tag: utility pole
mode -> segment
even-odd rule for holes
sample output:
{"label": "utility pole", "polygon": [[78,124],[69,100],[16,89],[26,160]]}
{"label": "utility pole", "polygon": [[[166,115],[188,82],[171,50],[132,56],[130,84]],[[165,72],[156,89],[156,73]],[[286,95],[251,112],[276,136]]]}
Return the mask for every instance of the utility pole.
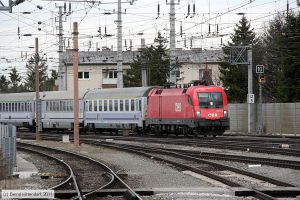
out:
{"label": "utility pole", "polygon": [[[170,73],[169,82],[175,84],[176,84],[177,80],[176,79],[176,67],[175,69],[176,63],[176,58],[175,51],[176,47],[175,34],[175,0],[170,0],[170,4],[169,2],[170,8]],[[179,4],[178,2],[177,5]],[[168,3],[167,4],[168,6]]]}
{"label": "utility pole", "polygon": [[35,58],[35,80],[36,98],[35,104],[36,118],[36,142],[39,142],[40,140],[40,114],[39,94],[39,68],[38,64],[39,60],[38,43],[38,38],[35,38],[35,51],[36,49]]}
{"label": "utility pole", "polygon": [[[253,81],[252,66],[253,68],[252,59],[252,47],[251,45],[247,52],[248,54],[248,86],[248,98],[250,99],[250,95],[254,96],[253,93]],[[249,135],[252,131],[251,129],[253,120],[252,121],[253,104],[249,99],[248,102],[248,131]]]}
{"label": "utility pole", "polygon": [[118,36],[117,43],[117,56],[118,54],[117,63],[117,88],[123,88],[123,73],[122,64],[123,60],[122,51],[122,17],[121,4],[121,0],[118,0],[118,12],[117,29],[117,38]]}
{"label": "utility pole", "polygon": [[59,13],[58,19],[59,25],[58,27],[59,31],[58,35],[59,39],[59,48],[58,52],[59,58],[58,75],[58,86],[60,91],[62,90],[66,90],[66,73],[65,66],[63,63],[63,27],[63,18],[62,20],[63,13],[62,11],[63,7],[61,6],[59,6]]}
{"label": "utility pole", "polygon": [[[141,69],[142,77],[142,87],[147,87],[148,83],[147,76],[147,71],[146,62],[145,58],[142,57],[142,65]],[[142,51],[140,52],[142,52],[147,50],[145,44],[145,39],[143,39],[145,38],[141,39],[141,47]]]}
{"label": "utility pole", "polygon": [[75,22],[73,24],[73,46],[74,44],[73,53],[73,64],[74,82],[74,128],[74,143],[75,147],[79,147],[80,144],[79,139],[79,122],[78,118],[79,114],[78,115],[79,110],[78,91],[78,33],[78,24],[79,23]]}

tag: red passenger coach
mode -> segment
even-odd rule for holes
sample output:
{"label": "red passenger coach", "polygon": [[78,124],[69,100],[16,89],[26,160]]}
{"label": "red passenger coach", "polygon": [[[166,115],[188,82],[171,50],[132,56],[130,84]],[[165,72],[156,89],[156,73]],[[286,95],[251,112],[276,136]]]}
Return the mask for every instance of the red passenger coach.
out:
{"label": "red passenger coach", "polygon": [[148,106],[146,118],[146,125],[156,132],[160,133],[191,134],[214,135],[214,136],[223,134],[225,130],[229,128],[228,107],[227,96],[222,88],[213,86],[194,86],[187,88],[173,88],[163,89],[155,88],[151,90],[148,96]]}

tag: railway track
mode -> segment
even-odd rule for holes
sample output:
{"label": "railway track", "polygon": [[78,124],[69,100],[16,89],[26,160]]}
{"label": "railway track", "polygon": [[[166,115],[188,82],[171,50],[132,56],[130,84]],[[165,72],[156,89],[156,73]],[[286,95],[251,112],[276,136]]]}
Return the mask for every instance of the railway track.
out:
{"label": "railway track", "polygon": [[[55,160],[64,166],[68,172],[69,176],[63,181],[57,185],[49,188],[55,190],[55,197],[58,198],[81,199],[91,198],[92,197],[102,190],[107,188],[113,184],[117,184],[124,188],[125,188],[123,195],[126,199],[141,199],[141,197],[131,188],[111,169],[104,164],[98,161],[83,155],[68,151],[59,149],[26,143],[22,143],[18,142],[17,148],[23,151],[29,151]],[[65,192],[75,190],[77,195],[75,197],[73,192]]]}
{"label": "railway track", "polygon": [[[195,173],[200,174],[218,181],[229,186],[234,187],[240,187],[251,188],[251,194],[255,197],[261,199],[275,199],[275,197],[268,195],[272,192],[261,191],[262,185],[258,185],[254,186],[249,183],[243,184],[244,181],[239,180],[239,175],[234,180],[230,180],[227,176],[222,176],[220,172],[221,171],[225,170],[233,172],[231,175],[237,174],[242,174],[243,177],[247,176],[260,181],[263,181],[263,184],[271,184],[271,187],[281,186],[290,188],[290,187],[294,188],[295,186],[291,184],[280,181],[267,177],[232,167],[225,165],[201,159],[188,155],[180,154],[180,153],[153,148],[138,147],[129,145],[119,144],[115,144],[96,141],[90,140],[83,140],[83,142],[89,144],[99,146],[103,146],[111,148],[115,148],[120,150],[127,151],[148,157],[167,163],[171,164],[182,169],[189,170]],[[295,196],[300,194],[300,189],[291,194],[291,195]],[[281,191],[277,191],[277,195],[282,195],[279,193],[287,193],[283,190]]]}
{"label": "railway track", "polygon": [[[213,161],[203,160],[209,158],[212,159],[221,159],[223,155],[216,155],[220,157],[212,158],[213,154],[207,154],[203,157],[195,152],[187,152],[171,149],[154,148],[142,146],[142,147],[133,145],[115,144],[103,140],[99,141],[96,139],[90,139],[82,138],[81,142],[97,146],[104,146],[121,150],[127,151],[145,156],[171,164],[182,169],[186,169],[199,174],[212,178],[232,187],[244,187],[248,188],[247,192],[237,191],[236,196],[245,196],[249,195],[261,199],[275,199],[275,197],[280,196],[295,197],[296,195],[300,195],[300,189],[291,184],[259,175],[255,174],[228,166],[222,165]],[[210,172],[214,170],[218,172],[226,170],[231,172],[230,176],[234,175],[234,174],[246,176],[263,182],[263,184],[270,184],[271,188],[264,189],[260,184],[256,187],[248,183],[244,184],[243,181],[237,180],[229,180],[228,177],[222,177],[222,173]],[[299,169],[299,162],[287,164],[286,160],[269,160],[263,159],[265,163],[269,161],[269,165],[278,164],[282,167],[294,168]],[[59,138],[47,135],[44,139],[57,140],[61,140]],[[212,170],[201,169],[201,165],[209,166]],[[242,159],[236,157],[233,159]],[[245,162],[245,160],[241,160],[240,162]],[[252,162],[258,163],[257,160]],[[228,157],[222,159],[229,159]]]}
{"label": "railway track", "polygon": [[[203,147],[211,148],[226,149],[234,150],[247,151],[262,153],[275,154],[291,156],[300,157],[300,138],[273,138],[255,137],[243,136],[245,137],[237,136],[236,137],[230,136],[222,136],[214,138],[208,137],[180,137],[170,136],[166,137],[162,136],[155,136],[151,135],[141,136],[134,135],[136,136],[125,137],[113,135],[106,136],[93,134],[95,135],[81,135],[82,138],[92,138],[99,139],[112,138],[116,140],[134,141],[145,142],[151,142],[168,144],[187,145]],[[26,136],[30,136],[30,133],[23,132],[19,135]],[[54,135],[60,135],[62,134],[53,133],[49,134],[44,134],[49,136]],[[282,148],[283,144],[288,146],[288,148]]]}
{"label": "railway track", "polygon": [[184,145],[199,147],[213,148],[222,149],[236,150],[243,151],[247,151],[261,153],[274,154],[285,155],[289,156],[300,157],[300,149],[285,149],[279,148],[280,143],[275,143],[269,144],[270,147],[264,147],[267,145],[264,143],[259,143],[253,144],[248,142],[230,141],[223,141],[220,139],[211,139],[201,138],[197,139],[185,138],[169,138],[163,137],[165,138],[139,137],[117,137],[109,136],[111,137],[88,136],[82,136],[82,138],[89,138],[93,137],[96,139],[108,138],[112,138],[116,140],[132,141],[143,142],[152,142],[165,144]]}

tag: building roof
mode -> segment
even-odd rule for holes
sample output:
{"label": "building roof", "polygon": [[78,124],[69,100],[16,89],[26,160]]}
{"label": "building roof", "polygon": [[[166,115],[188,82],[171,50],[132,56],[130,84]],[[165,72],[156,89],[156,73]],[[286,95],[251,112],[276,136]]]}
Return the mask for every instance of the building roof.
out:
{"label": "building roof", "polygon": [[[185,50],[181,50],[177,49],[175,54],[178,59],[179,63],[192,63],[190,64],[197,63],[215,63],[220,62],[220,58],[222,58],[223,54],[222,50],[203,50],[199,49]],[[79,64],[92,64],[103,65],[116,64],[118,60],[117,57],[117,51],[88,51],[86,52],[79,52]],[[123,51],[123,63],[128,64],[133,62],[140,53],[139,51]],[[67,65],[73,64],[73,51],[67,50],[68,51],[63,53],[63,59]]]}

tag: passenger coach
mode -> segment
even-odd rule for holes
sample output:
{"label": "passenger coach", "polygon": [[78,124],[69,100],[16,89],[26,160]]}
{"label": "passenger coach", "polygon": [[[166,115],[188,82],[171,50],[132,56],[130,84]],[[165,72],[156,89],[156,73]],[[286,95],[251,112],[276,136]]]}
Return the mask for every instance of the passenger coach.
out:
{"label": "passenger coach", "polygon": [[34,115],[35,107],[34,101],[35,99],[35,93],[31,92],[27,93],[12,93],[0,94],[0,122],[12,124],[18,127],[24,127],[32,129],[35,125],[35,113]]}
{"label": "passenger coach", "polygon": [[98,89],[87,92],[84,98],[85,104],[85,108],[84,125],[91,129],[107,129],[111,130],[128,129],[140,129],[144,127],[145,112],[147,107],[147,98],[149,90],[151,90],[151,87],[137,87],[135,88],[125,88],[103,89]]}
{"label": "passenger coach", "polygon": [[[47,92],[40,92],[41,108],[41,115],[42,129],[45,130],[53,129],[60,130],[72,130],[74,126],[74,112],[73,103],[74,105],[73,96],[73,92],[65,91],[51,91]],[[79,100],[79,127],[83,128],[83,118],[84,108],[83,99],[84,91],[78,94]]]}

